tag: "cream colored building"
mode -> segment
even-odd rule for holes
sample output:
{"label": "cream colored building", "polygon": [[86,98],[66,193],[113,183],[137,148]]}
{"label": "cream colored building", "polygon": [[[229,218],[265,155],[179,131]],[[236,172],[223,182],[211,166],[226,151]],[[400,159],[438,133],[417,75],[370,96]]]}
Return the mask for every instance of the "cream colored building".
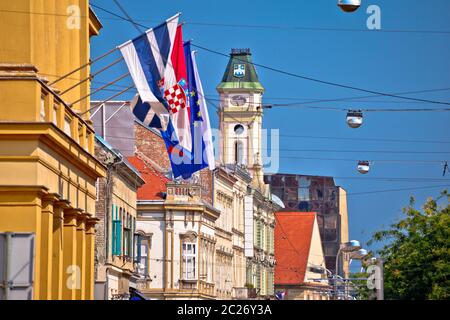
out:
{"label": "cream colored building", "polygon": [[141,172],[146,183],[138,190],[138,218],[135,232],[141,236],[138,271],[140,277],[137,283],[137,289],[150,299],[216,299],[214,272],[216,260],[216,248],[217,238],[215,232],[215,224],[220,214],[218,210],[201,200],[201,186],[197,184],[184,184],[174,183],[155,168],[150,161],[139,156],[128,158],[132,164]]}
{"label": "cream colored building", "polygon": [[217,239],[215,233],[214,223],[219,215],[218,211],[211,207],[201,203],[198,198],[199,186],[171,184],[167,186],[167,199],[163,201],[152,201],[138,200],[139,219],[137,227],[140,234],[149,241],[147,261],[148,269],[147,281],[137,289],[150,298],[163,299],[215,299],[214,264],[217,260],[215,251]]}
{"label": "cream colored building", "polygon": [[220,165],[224,167],[246,172],[251,179],[250,181],[241,180],[239,189],[243,192],[243,186],[247,185],[246,191],[238,194],[244,198],[239,201],[239,210],[236,217],[236,221],[244,221],[244,255],[246,259],[246,273],[245,288],[250,289],[243,295],[249,298],[256,297],[262,298],[273,297],[274,265],[275,261],[273,247],[275,222],[273,213],[281,207],[273,199],[269,188],[264,182],[262,155],[263,136],[262,127],[263,112],[262,97],[264,90],[258,79],[255,68],[251,60],[251,54],[249,49],[233,49],[221,83],[217,86],[217,90],[220,95],[221,103],[218,113],[219,117],[220,137],[219,141]]}
{"label": "cream colored building", "polygon": [[246,277],[246,263],[244,247],[244,200],[247,193],[247,186],[251,182],[251,178],[246,171],[234,166],[227,167],[218,165],[214,175],[213,185],[214,195],[214,207],[220,211],[220,215],[216,222],[215,227],[217,240],[216,247],[215,278],[217,299],[234,299],[247,298],[245,285]]}

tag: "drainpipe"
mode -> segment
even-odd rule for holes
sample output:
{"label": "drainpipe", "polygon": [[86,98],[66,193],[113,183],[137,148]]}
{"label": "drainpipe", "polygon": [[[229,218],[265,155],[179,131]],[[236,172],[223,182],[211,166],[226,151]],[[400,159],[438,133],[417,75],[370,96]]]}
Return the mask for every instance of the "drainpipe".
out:
{"label": "drainpipe", "polygon": [[[106,197],[105,198],[105,223],[104,228],[106,241],[105,248],[105,264],[109,263],[108,262],[109,256],[110,240],[109,236],[110,226],[110,217],[113,214],[112,209],[112,194],[113,186],[112,171],[116,165],[123,163],[123,157],[120,155],[114,162],[105,164],[107,165],[107,174],[105,186]],[[105,296],[105,300],[107,300],[108,294],[108,287],[109,282],[108,275],[109,268],[106,268]]]}

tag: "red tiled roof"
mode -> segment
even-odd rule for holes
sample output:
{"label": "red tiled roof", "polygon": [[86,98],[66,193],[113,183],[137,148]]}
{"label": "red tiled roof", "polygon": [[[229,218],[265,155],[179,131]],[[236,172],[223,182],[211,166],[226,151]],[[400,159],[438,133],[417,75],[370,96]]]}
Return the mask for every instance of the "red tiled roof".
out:
{"label": "red tiled roof", "polygon": [[162,200],[162,192],[166,192],[166,183],[171,181],[161,173],[151,166],[151,164],[145,162],[141,159],[135,156],[127,158],[130,163],[139,171],[142,177],[145,181],[145,183],[142,187],[138,189],[137,194],[138,200]]}
{"label": "red tiled roof", "polygon": [[313,232],[314,223],[316,214],[315,212],[278,212],[274,214],[276,218],[275,231],[275,257],[276,261],[275,270],[275,285],[297,284],[302,284],[304,281]]}

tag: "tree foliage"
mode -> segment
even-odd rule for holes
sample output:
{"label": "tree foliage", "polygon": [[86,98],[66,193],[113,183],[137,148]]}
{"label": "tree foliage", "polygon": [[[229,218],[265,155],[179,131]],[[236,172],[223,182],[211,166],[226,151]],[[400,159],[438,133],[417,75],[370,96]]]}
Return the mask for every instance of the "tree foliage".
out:
{"label": "tree foliage", "polygon": [[[403,209],[405,217],[396,223],[392,224],[388,230],[375,232],[369,244],[376,242],[384,242],[384,246],[377,252],[385,262],[384,277],[385,299],[419,300],[438,299],[450,299],[450,196],[445,190],[438,199],[428,198],[421,210],[414,209],[415,201],[412,197],[409,206]],[[444,206],[438,204],[444,202]]]}

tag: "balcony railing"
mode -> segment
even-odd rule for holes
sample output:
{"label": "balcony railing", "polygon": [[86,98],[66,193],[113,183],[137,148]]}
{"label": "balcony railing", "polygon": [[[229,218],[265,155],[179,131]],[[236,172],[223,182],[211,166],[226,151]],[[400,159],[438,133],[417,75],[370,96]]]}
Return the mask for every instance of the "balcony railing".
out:
{"label": "balcony railing", "polygon": [[[21,92],[26,98],[17,102],[8,100],[2,101],[3,105],[7,112],[3,112],[0,118],[3,121],[26,122],[41,122],[52,123],[89,153],[94,155],[94,149],[95,135],[93,129],[79,113],[68,106],[54,90],[48,86],[46,80],[40,77],[37,69],[33,65],[23,64],[16,64],[0,63],[0,80],[6,80],[0,82],[0,90]],[[24,81],[32,81],[32,85],[24,85]],[[40,92],[40,95],[35,95],[36,92]],[[23,80],[21,81],[10,81],[12,80]]]}

